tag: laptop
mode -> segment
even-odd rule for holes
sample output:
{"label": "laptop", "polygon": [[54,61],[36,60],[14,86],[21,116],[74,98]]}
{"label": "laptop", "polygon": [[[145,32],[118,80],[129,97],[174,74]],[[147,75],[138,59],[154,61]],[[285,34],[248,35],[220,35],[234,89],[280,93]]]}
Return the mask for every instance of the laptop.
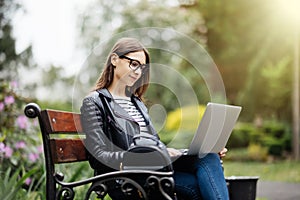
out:
{"label": "laptop", "polygon": [[188,155],[196,155],[203,156],[208,153],[217,153],[221,151],[225,147],[237,120],[242,108],[239,106],[237,106],[222,104],[208,102],[206,109],[200,123],[199,123],[197,131],[194,136],[190,144],[189,148],[184,151],[183,154]]}

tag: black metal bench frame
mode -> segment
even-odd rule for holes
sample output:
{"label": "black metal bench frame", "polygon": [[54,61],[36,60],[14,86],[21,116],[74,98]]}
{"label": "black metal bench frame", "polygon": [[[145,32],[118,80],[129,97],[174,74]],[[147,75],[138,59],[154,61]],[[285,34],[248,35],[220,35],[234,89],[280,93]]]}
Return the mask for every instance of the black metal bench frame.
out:
{"label": "black metal bench frame", "polygon": [[[141,199],[151,199],[153,194],[158,195],[163,199],[175,199],[173,173],[171,170],[166,172],[147,170],[125,170],[107,173],[84,179],[79,181],[71,182],[64,182],[64,174],[55,171],[55,165],[65,163],[74,163],[83,161],[87,161],[87,155],[83,140],[85,140],[80,121],[80,114],[78,113],[46,109],[42,111],[36,103],[28,103],[24,110],[25,115],[30,118],[38,118],[42,136],[44,151],[46,174],[46,200],[63,199],[75,199],[75,193],[74,188],[85,185],[89,185],[84,199],[89,199],[92,193],[96,193],[98,198],[102,199],[107,195],[109,182],[118,180],[122,180],[122,184],[120,186],[122,192],[127,196],[133,195],[134,192],[138,192]],[[61,136],[67,136],[69,135],[80,135],[80,138],[61,138]],[[137,177],[145,177],[145,183],[142,184],[137,181]],[[56,134],[60,134],[60,138],[52,138]]]}

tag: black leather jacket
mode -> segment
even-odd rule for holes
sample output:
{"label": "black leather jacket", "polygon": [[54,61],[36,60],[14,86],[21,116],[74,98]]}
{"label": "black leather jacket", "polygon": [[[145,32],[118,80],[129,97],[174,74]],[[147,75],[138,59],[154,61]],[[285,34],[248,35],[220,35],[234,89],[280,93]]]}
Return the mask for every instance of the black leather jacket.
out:
{"label": "black leather jacket", "polygon": [[[81,109],[81,119],[83,130],[86,135],[85,145],[90,155],[89,160],[91,166],[95,171],[98,174],[114,170],[119,170],[125,151],[127,150],[132,142],[132,137],[140,133],[140,129],[138,123],[122,108],[114,100],[108,89],[101,89],[91,93],[91,94],[84,98]],[[143,102],[136,96],[131,97],[133,103],[142,114],[144,118],[150,134],[158,138],[158,135],[150,121],[147,109]]]}

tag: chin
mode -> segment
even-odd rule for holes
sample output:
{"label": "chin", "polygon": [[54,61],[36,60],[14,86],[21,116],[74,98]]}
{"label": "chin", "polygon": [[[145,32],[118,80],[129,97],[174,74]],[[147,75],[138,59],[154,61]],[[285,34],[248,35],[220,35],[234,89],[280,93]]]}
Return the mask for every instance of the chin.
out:
{"label": "chin", "polygon": [[132,81],[127,83],[127,86],[132,87],[137,81],[138,80],[134,81],[132,83]]}
{"label": "chin", "polygon": [[128,83],[127,85],[128,87],[132,87],[135,83]]}

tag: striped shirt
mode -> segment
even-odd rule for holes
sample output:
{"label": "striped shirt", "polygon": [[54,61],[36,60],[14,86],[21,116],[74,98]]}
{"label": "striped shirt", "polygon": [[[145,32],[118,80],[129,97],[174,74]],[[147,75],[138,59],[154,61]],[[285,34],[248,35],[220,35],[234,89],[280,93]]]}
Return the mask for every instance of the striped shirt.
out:
{"label": "striped shirt", "polygon": [[145,133],[149,133],[148,130],[146,126],[145,120],[142,114],[141,113],[132,102],[130,98],[122,97],[114,97],[115,102],[119,104],[134,120],[138,123],[140,128],[140,132],[141,134]]}

